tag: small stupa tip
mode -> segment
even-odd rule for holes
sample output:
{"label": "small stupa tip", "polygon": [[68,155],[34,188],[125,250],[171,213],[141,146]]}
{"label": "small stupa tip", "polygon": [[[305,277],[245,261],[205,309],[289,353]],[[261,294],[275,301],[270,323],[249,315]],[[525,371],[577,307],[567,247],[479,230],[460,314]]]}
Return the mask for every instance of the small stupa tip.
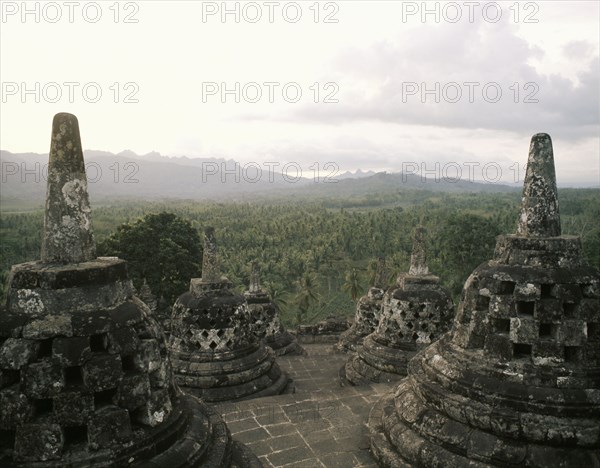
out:
{"label": "small stupa tip", "polygon": [[524,182],[521,211],[518,225],[517,234],[528,237],[555,237],[561,235],[561,227],[552,140],[547,133],[538,133],[531,138],[526,174]]}
{"label": "small stupa tip", "polygon": [[415,231],[413,243],[413,248],[411,258],[411,263],[409,271],[409,275],[427,275],[429,272],[427,261],[426,237],[427,231],[423,226],[418,226]]}

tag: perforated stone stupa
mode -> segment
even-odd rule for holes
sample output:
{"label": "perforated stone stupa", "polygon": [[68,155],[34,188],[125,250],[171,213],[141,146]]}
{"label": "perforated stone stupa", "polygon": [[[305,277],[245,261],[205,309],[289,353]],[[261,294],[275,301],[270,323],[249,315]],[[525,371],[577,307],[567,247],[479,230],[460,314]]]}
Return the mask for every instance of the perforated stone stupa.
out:
{"label": "perforated stone stupa", "polygon": [[56,467],[77,466],[146,466],[150,467],[260,466],[258,460],[242,446],[233,442],[224,421],[200,400],[183,394],[174,383],[163,336],[145,304],[135,297],[125,261],[115,258],[96,258],[84,163],[77,119],[71,114],[57,114],[53,122],[43,240],[41,260],[13,266],[10,274],[7,303],[0,316],[0,466]]}
{"label": "perforated stone stupa", "polygon": [[399,379],[406,375],[407,362],[419,350],[430,344],[449,329],[454,312],[454,308],[449,291],[440,285],[439,278],[429,272],[426,259],[425,228],[416,228],[409,272],[400,274],[395,287],[390,288],[384,296],[380,319],[375,331],[364,339],[363,345],[356,354],[350,356],[345,367],[340,372],[341,384],[347,380],[355,386],[367,381],[380,382],[391,382]]}
{"label": "perforated stone stupa", "polygon": [[260,287],[260,271],[257,263],[253,261],[249,289],[244,293],[253,323],[255,335],[259,341],[262,341],[275,352],[278,356],[287,354],[294,355],[301,355],[306,354],[304,350],[298,343],[296,337],[287,331],[280,320],[278,307],[272,300],[268,293]]}
{"label": "perforated stone stupa", "polygon": [[409,364],[408,377],[392,392],[377,403],[370,414],[371,449],[381,466],[465,466],[600,467],[600,273],[585,263],[581,255],[581,243],[578,237],[561,235],[552,143],[548,134],[537,134],[532,137],[517,234],[498,237],[493,259],[479,266],[466,281],[457,315],[451,333],[418,354]]}
{"label": "perforated stone stupa", "polygon": [[369,289],[366,295],[362,296],[357,302],[354,321],[351,327],[340,335],[340,340],[335,346],[336,349],[346,352],[351,351],[357,351],[358,347],[362,345],[364,338],[368,335],[374,332],[379,322],[382,304],[386,286],[385,258],[379,257],[377,264],[374,283]]}
{"label": "perforated stone stupa", "polygon": [[275,353],[256,338],[252,317],[244,296],[231,290],[231,283],[226,277],[221,276],[214,229],[209,227],[205,231],[202,278],[191,279],[190,290],[179,297],[173,307],[171,330],[169,344],[176,382],[186,390],[208,401],[229,401],[273,395],[283,392],[288,384],[288,378],[275,361]]}

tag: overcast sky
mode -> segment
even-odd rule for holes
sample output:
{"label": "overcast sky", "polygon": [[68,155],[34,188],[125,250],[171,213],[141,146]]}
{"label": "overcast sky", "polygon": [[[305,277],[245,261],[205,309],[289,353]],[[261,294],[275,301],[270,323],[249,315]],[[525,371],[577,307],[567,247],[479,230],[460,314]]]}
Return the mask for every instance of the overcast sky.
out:
{"label": "overcast sky", "polygon": [[51,118],[56,112],[72,112],[79,118],[84,148],[117,152],[129,149],[141,155],[152,151],[171,156],[234,158],[242,163],[295,162],[305,167],[333,162],[340,170],[415,171],[418,166],[432,175],[468,178],[494,180],[499,167],[504,183],[524,176],[515,164],[525,165],[531,135],[542,131],[553,137],[559,186],[598,186],[600,178],[599,5],[598,1],[464,2],[339,1],[335,2],[226,2],[229,13],[223,17],[223,2],[25,2],[29,11],[23,12],[22,2],[3,1],[0,28],[0,69],[2,85],[0,148],[13,152],[48,152]]}

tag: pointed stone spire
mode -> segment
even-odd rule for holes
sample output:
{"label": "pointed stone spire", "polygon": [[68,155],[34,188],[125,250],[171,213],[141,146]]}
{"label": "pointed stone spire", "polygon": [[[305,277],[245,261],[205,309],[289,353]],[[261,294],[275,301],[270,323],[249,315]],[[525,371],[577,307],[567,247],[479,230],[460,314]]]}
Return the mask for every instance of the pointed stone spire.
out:
{"label": "pointed stone spire", "polygon": [[205,228],[203,257],[202,268],[202,281],[206,283],[212,283],[219,282],[221,278],[219,260],[217,254],[217,246],[214,226]]}
{"label": "pointed stone spire", "polygon": [[94,240],[91,219],[91,212],[87,189],[87,181],[77,118],[72,114],[60,113],[55,115],[52,128],[51,145],[49,157],[48,177],[43,236],[42,240],[41,259],[43,263],[79,263],[93,260],[96,256],[96,248]]}
{"label": "pointed stone spire", "polygon": [[561,230],[558,201],[552,141],[549,135],[544,133],[539,133],[532,137],[530,147],[526,174],[523,191],[522,205],[517,234],[526,237],[557,237],[561,235]]}
{"label": "pointed stone spire", "polygon": [[373,287],[380,288],[384,288],[387,282],[386,280],[385,257],[379,257],[377,263],[374,281]]}
{"label": "pointed stone spire", "polygon": [[257,262],[252,262],[251,279],[250,277],[249,292],[252,293],[257,293],[261,292],[260,281],[260,270]]}
{"label": "pointed stone spire", "polygon": [[426,275],[430,273],[427,265],[426,250],[426,241],[425,239],[427,231],[424,227],[420,226],[415,230],[413,245],[413,249],[411,257],[411,263],[409,271],[409,275]]}

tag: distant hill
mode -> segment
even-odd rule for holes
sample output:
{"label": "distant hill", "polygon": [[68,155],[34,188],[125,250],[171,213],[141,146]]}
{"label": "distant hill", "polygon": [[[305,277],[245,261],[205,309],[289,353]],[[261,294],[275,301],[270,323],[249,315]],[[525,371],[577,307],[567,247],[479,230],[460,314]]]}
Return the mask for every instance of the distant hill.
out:
{"label": "distant hill", "polygon": [[[310,197],[353,196],[411,189],[421,189],[444,192],[510,192],[518,188],[502,185],[459,181],[454,183],[447,181],[422,180],[420,176],[411,175],[365,172],[359,170],[354,173],[347,172],[327,181],[315,181],[310,178],[296,178],[296,171],[291,167],[287,177],[264,166],[261,171],[255,165],[241,166],[233,160],[217,159],[201,159],[182,157],[166,157],[154,152],[141,156],[127,150],[118,154],[102,151],[86,150],[85,155],[90,195],[95,202],[116,198],[139,199],[162,199],[167,198],[201,200],[246,200],[250,195],[271,196],[300,195]],[[0,151],[1,175],[1,187],[0,194],[3,205],[16,203],[39,206],[43,205],[46,188],[48,154],[26,153],[14,154],[7,151]]]}

